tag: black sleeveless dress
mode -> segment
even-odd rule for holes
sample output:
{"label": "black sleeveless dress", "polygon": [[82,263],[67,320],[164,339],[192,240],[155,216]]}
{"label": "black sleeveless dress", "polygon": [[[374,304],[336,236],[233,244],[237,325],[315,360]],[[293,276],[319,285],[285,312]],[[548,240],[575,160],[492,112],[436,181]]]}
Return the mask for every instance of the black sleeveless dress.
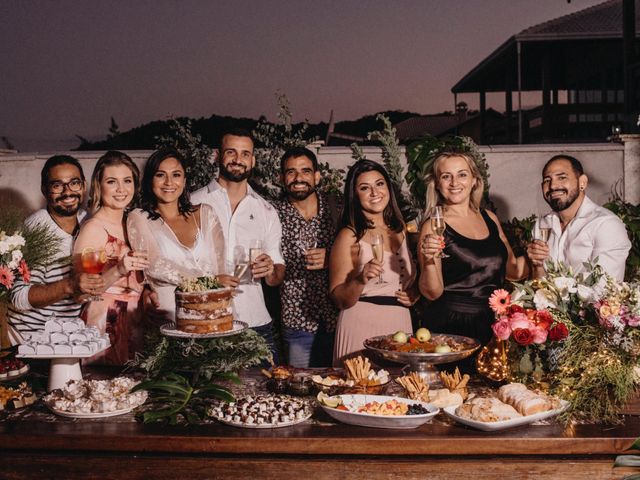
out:
{"label": "black sleeveless dress", "polygon": [[499,235],[498,227],[485,211],[480,211],[489,231],[489,235],[485,239],[475,240],[463,236],[447,225],[444,235],[446,245],[444,251],[450,257],[442,259],[444,291],[441,297],[425,306],[422,322],[432,332],[462,335],[478,339],[484,345],[493,337],[491,326],[494,321],[494,315],[488,304],[488,298],[495,289],[503,288],[508,252]]}

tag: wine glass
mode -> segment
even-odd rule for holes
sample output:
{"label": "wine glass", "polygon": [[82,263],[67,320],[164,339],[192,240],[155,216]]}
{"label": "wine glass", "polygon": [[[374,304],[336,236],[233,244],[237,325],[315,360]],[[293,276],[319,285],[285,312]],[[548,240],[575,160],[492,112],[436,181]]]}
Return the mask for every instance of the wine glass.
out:
{"label": "wine glass", "polygon": [[[443,236],[446,228],[446,225],[443,210],[441,206],[434,206],[431,212],[431,226],[433,231],[439,236]],[[448,258],[449,256],[441,250],[437,256],[441,258]]]}
{"label": "wine glass", "polygon": [[[258,257],[264,253],[264,248],[262,240],[258,239],[254,239],[250,241],[249,256],[249,260],[252,267],[256,262]],[[256,283],[256,279],[254,277],[252,282]]]}
{"label": "wine glass", "polygon": [[233,258],[234,265],[233,276],[240,279],[245,273],[249,265],[249,260],[247,256],[246,249],[242,245],[237,245],[234,249],[234,260]]}
{"label": "wine glass", "polygon": [[[308,250],[313,249],[317,247],[317,241],[315,233],[310,231],[306,229],[302,229],[299,233],[299,239],[298,243],[303,252],[303,256],[305,257],[305,264],[307,260],[306,255]],[[307,264],[307,269],[309,266]]]}
{"label": "wine glass", "polygon": [[551,220],[548,215],[543,216],[539,216],[538,224],[537,235],[536,239],[541,240],[546,243],[548,243],[549,237],[552,229],[551,224]]}
{"label": "wine glass", "polygon": [[[141,254],[144,258],[148,258],[148,249],[146,239],[141,235],[133,236],[133,242],[132,246],[135,253]],[[147,270],[143,268],[142,273],[142,285],[145,285],[149,284],[147,277]]]}
{"label": "wine glass", "polygon": [[[377,233],[373,234],[371,243],[372,253],[375,260],[382,263],[384,258],[384,238],[382,234]],[[381,273],[377,282],[377,284],[382,284],[387,283],[383,279]]]}
{"label": "wine glass", "polygon": [[[100,274],[103,270],[107,262],[107,255],[105,249],[95,249],[91,247],[85,247],[81,253],[81,265],[83,272],[91,274]],[[95,294],[88,297],[88,301],[101,301],[104,299],[99,295]]]}

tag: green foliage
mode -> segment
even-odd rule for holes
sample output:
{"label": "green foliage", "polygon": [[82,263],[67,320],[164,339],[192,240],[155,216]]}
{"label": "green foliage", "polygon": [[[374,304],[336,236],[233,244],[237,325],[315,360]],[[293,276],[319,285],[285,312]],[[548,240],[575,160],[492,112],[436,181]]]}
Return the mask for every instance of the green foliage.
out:
{"label": "green foliage", "polygon": [[426,135],[407,146],[408,169],[405,179],[407,183],[415,204],[414,208],[420,211],[424,211],[426,200],[426,185],[424,181],[431,169],[436,156],[443,151],[451,151],[469,154],[474,160],[484,180],[484,203],[490,207],[489,194],[489,177],[488,166],[485,156],[478,150],[477,146],[470,137],[458,136],[439,138],[430,135]]}
{"label": "green foliage", "polygon": [[527,246],[533,239],[533,230],[536,220],[536,215],[532,215],[522,219],[515,218],[502,223],[503,230],[516,256],[521,256],[525,254]]}
{"label": "green foliage", "polygon": [[196,190],[208,184],[214,176],[217,170],[217,164],[212,161],[214,149],[203,143],[201,135],[193,133],[192,124],[191,119],[171,119],[169,122],[169,133],[155,137],[156,147],[171,146],[175,148],[185,157],[187,164],[187,177],[189,181],[188,187],[190,191]]}
{"label": "green foliage", "polygon": [[625,223],[630,240],[632,245],[626,262],[625,279],[628,280],[640,278],[640,205],[633,205],[623,200],[618,192],[614,191],[612,200],[611,200],[603,206],[610,210],[618,216]]}
{"label": "green foliage", "polygon": [[[252,180],[252,186],[261,194],[268,199],[275,200],[282,196],[282,187],[280,177],[280,159],[287,149],[297,147],[304,147],[317,140],[317,137],[309,137],[308,132],[309,125],[307,121],[297,125],[292,124],[292,114],[289,101],[285,94],[277,91],[276,96],[279,111],[277,116],[280,123],[272,124],[262,117],[253,132],[255,139],[264,147],[256,149],[256,164]],[[341,193],[344,171],[331,168],[328,163],[319,162],[319,168],[322,178],[319,190],[328,193]]]}
{"label": "green foliage", "polygon": [[[207,407],[213,399],[219,399],[229,402],[234,401],[234,397],[228,388],[204,380],[193,385],[184,377],[173,372],[160,378],[142,382],[132,389],[132,391],[147,390],[150,395],[141,410],[140,415],[144,423],[151,423],[159,421],[168,421],[172,426],[183,420],[190,424],[200,423],[205,416]],[[220,374],[215,376],[216,379],[230,380],[236,383],[241,382],[236,374]]]}
{"label": "green foliage", "polygon": [[144,369],[150,378],[159,378],[170,373],[181,372],[192,372],[194,378],[202,377],[209,380],[222,373],[234,372],[258,364],[270,356],[270,351],[264,339],[253,330],[249,329],[239,334],[209,339],[183,339],[164,336],[157,332],[151,333],[147,338],[147,347],[144,353],[138,356],[131,362],[132,366]]}

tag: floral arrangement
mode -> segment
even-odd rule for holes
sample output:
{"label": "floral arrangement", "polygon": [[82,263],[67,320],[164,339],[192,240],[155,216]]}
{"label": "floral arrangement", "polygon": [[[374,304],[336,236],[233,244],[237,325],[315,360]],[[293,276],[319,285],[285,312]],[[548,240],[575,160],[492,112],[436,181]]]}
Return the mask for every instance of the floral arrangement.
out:
{"label": "floral arrangement", "polygon": [[9,291],[18,279],[28,283],[31,278],[31,269],[39,265],[45,265],[56,259],[59,253],[59,240],[45,225],[23,226],[21,217],[18,212],[9,209],[0,218],[0,301],[7,301]]}
{"label": "floral arrangement", "polygon": [[546,277],[515,285],[512,293],[497,289],[489,299],[490,306],[497,316],[492,327],[496,338],[507,345],[510,379],[525,382],[547,390],[569,401],[570,405],[563,419],[614,422],[619,421],[618,412],[635,391],[640,353],[640,284],[619,282],[603,274],[599,266],[585,265],[587,271],[576,274],[566,265],[547,263]]}

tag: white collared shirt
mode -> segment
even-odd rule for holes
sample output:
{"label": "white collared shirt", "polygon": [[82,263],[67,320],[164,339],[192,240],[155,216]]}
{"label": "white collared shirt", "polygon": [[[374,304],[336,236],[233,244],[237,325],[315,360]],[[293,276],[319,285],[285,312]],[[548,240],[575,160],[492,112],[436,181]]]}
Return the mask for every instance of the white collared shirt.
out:
{"label": "white collared shirt", "polygon": [[[624,223],[612,212],[607,209],[596,204],[585,195],[583,202],[575,216],[562,232],[559,215],[553,212],[545,216],[551,223],[551,231],[548,242],[550,253],[550,258],[554,261],[561,261],[572,268],[576,273],[585,271],[583,262],[592,262],[597,258],[599,264],[607,274],[620,281],[624,279],[625,263],[631,246]],[[534,232],[538,239],[539,223],[537,220]]]}
{"label": "white collared shirt", "polygon": [[[231,204],[226,190],[216,180],[212,180],[208,185],[191,194],[191,200],[193,204],[205,203],[213,207],[222,225],[225,239],[225,258],[227,266],[227,273],[233,273],[235,247],[242,246],[248,254],[252,240],[262,240],[264,252],[271,257],[274,264],[285,264],[281,251],[282,230],[278,215],[274,207],[259,195],[247,184],[247,195],[237,205],[235,212],[231,211]],[[256,327],[264,325],[270,322],[271,318],[266,308],[261,283],[251,283],[250,269],[247,269],[238,288],[234,303],[235,312],[238,320],[248,323],[250,327]]]}

